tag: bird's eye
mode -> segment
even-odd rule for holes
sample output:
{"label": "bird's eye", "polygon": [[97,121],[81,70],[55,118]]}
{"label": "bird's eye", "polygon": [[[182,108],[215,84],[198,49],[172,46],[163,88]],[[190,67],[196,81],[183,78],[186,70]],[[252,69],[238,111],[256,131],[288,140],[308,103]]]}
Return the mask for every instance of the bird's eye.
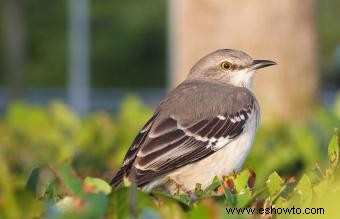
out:
{"label": "bird's eye", "polygon": [[227,71],[231,70],[232,68],[232,64],[229,62],[225,61],[221,63],[221,66],[222,70]]}

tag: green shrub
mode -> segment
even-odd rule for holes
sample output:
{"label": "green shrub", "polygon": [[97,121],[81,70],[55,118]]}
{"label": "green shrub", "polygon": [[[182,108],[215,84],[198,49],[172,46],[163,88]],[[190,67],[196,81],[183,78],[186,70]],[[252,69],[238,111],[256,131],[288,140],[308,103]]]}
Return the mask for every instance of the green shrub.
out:
{"label": "green shrub", "polygon": [[[136,98],[131,96],[122,105],[119,111],[113,115],[103,112],[95,112],[81,119],[61,102],[54,102],[45,108],[17,103],[10,106],[0,121],[0,218],[172,218],[247,218],[253,215],[243,214],[228,215],[225,207],[261,207],[265,206],[286,207],[296,206],[301,207],[315,206],[325,208],[325,216],[338,215],[335,204],[340,197],[339,182],[339,130],[334,134],[327,150],[327,142],[332,136],[333,128],[340,124],[340,118],[337,109],[318,108],[305,124],[287,124],[279,122],[261,126],[257,134],[253,149],[244,166],[244,170],[239,173],[224,177],[223,180],[215,179],[209,188],[203,191],[198,184],[195,194],[196,199],[181,195],[171,196],[160,193],[146,194],[135,188],[133,182],[131,186],[112,191],[106,181],[110,179],[119,166],[127,149],[137,132],[151,115],[152,111],[146,107]],[[285,218],[292,216],[282,214],[275,216]]]}

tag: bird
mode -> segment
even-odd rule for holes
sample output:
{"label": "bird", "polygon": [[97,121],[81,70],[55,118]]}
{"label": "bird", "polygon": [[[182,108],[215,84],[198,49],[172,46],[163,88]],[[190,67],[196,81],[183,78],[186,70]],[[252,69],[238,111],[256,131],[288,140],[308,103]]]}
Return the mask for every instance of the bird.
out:
{"label": "bird", "polygon": [[182,193],[187,194],[193,192],[199,183],[203,189],[210,185],[215,177],[220,177],[239,171],[252,146],[255,134],[260,118],[260,108],[257,100],[252,90],[252,83],[256,70],[277,64],[276,62],[268,60],[253,60],[246,52],[230,49],[219,49],[201,58],[190,70],[185,80],[172,90],[156,108],[153,114],[136,136],[127,152],[120,168],[111,181],[111,186],[115,188],[122,184],[125,177],[135,182],[137,186],[147,193],[153,190],[160,190],[172,194]]}

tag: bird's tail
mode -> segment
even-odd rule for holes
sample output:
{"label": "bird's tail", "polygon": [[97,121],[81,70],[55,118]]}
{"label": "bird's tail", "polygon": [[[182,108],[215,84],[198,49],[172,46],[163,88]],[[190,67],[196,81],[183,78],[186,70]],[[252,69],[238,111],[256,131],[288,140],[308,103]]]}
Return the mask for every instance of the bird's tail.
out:
{"label": "bird's tail", "polygon": [[124,171],[122,168],[120,169],[119,170],[113,178],[110,183],[111,186],[115,188],[116,187],[117,187],[122,183],[124,175]]}

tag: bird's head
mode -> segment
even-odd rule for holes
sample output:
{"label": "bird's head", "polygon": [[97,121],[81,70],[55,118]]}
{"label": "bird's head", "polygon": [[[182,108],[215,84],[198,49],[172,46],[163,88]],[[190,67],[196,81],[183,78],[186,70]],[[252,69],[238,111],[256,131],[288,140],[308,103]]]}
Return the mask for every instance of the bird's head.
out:
{"label": "bird's head", "polygon": [[227,49],[221,49],[207,55],[199,60],[193,67],[188,75],[188,79],[202,79],[219,81],[223,83],[228,83],[237,86],[248,87],[246,88],[251,89],[252,84],[253,76],[256,70],[262,68],[276,64],[275,62],[267,60],[254,60],[247,54],[243,52],[235,50]]}

